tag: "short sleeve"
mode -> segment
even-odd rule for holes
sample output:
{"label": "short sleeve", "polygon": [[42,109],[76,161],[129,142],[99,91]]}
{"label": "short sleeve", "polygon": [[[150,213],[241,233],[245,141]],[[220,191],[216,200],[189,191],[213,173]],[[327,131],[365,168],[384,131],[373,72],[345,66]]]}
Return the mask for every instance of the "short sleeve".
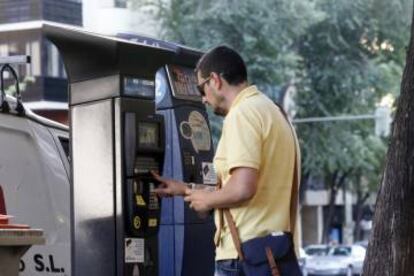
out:
{"label": "short sleeve", "polygon": [[225,122],[226,133],[225,137],[226,141],[226,151],[227,163],[229,172],[236,167],[247,167],[257,169],[260,167],[262,150],[262,145],[260,119],[254,112],[246,109],[239,108],[231,112]]}

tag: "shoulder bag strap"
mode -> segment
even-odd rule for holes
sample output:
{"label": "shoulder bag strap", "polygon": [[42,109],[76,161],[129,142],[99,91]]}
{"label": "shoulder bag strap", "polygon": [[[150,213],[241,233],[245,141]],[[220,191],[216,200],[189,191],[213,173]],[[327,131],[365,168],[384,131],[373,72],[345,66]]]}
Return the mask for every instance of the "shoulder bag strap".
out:
{"label": "shoulder bag strap", "polygon": [[270,267],[271,273],[272,276],[280,276],[279,270],[276,263],[274,256],[270,247],[266,247],[265,249],[266,253],[266,256]]}
{"label": "shoulder bag strap", "polygon": [[292,187],[291,197],[290,208],[290,230],[292,234],[293,235],[294,235],[296,228],[296,223],[298,207],[299,198],[299,194],[300,172],[300,153],[296,134],[292,126],[289,121],[289,123],[291,127],[294,139],[295,147],[295,157],[293,174]]}
{"label": "shoulder bag strap", "polygon": [[242,262],[244,260],[244,256],[242,251],[241,248],[241,243],[235,223],[229,209],[225,208],[227,209],[223,209],[223,212],[229,228],[234,245],[238,253],[239,258]]}
{"label": "shoulder bag strap", "polygon": [[300,150],[297,136],[294,128],[285,111],[282,106],[275,102],[275,104],[279,109],[290,127],[294,141],[295,157],[293,174],[292,185],[291,197],[290,208],[290,230],[293,236],[295,235],[296,228],[297,210],[299,197],[298,199],[298,193],[300,181],[300,170],[301,166],[300,161]]}
{"label": "shoulder bag strap", "polygon": [[[216,247],[218,247],[220,244],[221,238],[221,234],[224,223],[223,210],[224,209],[221,208],[217,209],[218,215],[218,224],[214,238],[214,242]],[[220,180],[217,184],[217,190],[218,190],[222,188],[222,184]]]}

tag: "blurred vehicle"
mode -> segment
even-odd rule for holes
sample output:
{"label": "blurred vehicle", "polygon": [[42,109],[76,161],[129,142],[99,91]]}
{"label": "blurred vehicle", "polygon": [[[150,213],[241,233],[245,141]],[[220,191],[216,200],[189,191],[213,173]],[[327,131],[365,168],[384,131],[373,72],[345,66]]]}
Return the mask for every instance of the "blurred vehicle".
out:
{"label": "blurred vehicle", "polygon": [[325,256],[329,251],[330,246],[322,244],[312,244],[310,245],[309,245],[304,248],[300,248],[298,261],[300,267],[302,271],[302,273],[305,273],[305,269],[307,260],[312,257],[315,256]]}
{"label": "blurred vehicle", "polygon": [[363,247],[367,249],[368,245],[368,240],[362,240],[364,241],[359,241],[354,243],[354,244],[363,246]]}
{"label": "blurred vehicle", "polygon": [[[47,275],[54,275],[58,276],[71,275],[70,252],[71,248],[70,235],[70,172],[69,149],[69,128],[65,126],[36,115],[26,107],[24,114],[17,114],[14,107],[18,105],[15,98],[7,96],[6,100],[10,107],[10,112],[0,111],[0,186],[4,193],[4,210],[10,215],[15,215],[14,223],[21,224],[27,224],[34,228],[44,229],[47,244],[34,246],[29,249],[20,261],[20,276]],[[6,274],[0,270],[0,275]]]}
{"label": "blurred vehicle", "polygon": [[304,249],[301,246],[299,249],[299,253],[298,260],[299,266],[301,270],[302,272],[304,268],[306,263],[306,259],[309,257],[306,253]]}
{"label": "blurred vehicle", "polygon": [[330,247],[329,245],[321,244],[312,244],[314,245],[309,245],[304,248],[305,253],[308,257],[313,256],[323,256],[327,255],[330,249]]}
{"label": "blurred vehicle", "polygon": [[304,275],[310,276],[341,275],[348,276],[355,275],[359,275],[362,273],[362,269],[364,258],[365,258],[366,250],[363,246],[359,245],[339,245],[331,248],[327,256],[317,256],[307,259],[305,264],[304,271]]}

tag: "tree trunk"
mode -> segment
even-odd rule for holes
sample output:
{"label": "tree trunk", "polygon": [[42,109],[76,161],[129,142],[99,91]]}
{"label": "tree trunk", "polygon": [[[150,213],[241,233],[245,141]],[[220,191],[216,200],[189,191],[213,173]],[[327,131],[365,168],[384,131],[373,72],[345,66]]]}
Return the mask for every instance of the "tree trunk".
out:
{"label": "tree trunk", "polygon": [[330,194],[330,198],[329,202],[328,213],[325,219],[324,218],[323,230],[322,243],[327,244],[329,241],[329,232],[333,218],[335,210],[335,201],[338,190],[335,186],[334,184],[332,189],[331,187]]}
{"label": "tree trunk", "polygon": [[377,199],[373,223],[373,229],[362,274],[367,276],[386,275],[395,276],[414,275],[414,41],[414,26],[411,25],[411,38],[406,60],[406,65],[402,80],[401,91],[394,123],[392,136],[380,189]]}
{"label": "tree trunk", "polygon": [[327,217],[324,220],[323,234],[322,239],[322,243],[327,244],[329,241],[329,232],[335,212],[335,203],[337,194],[339,190],[343,185],[344,181],[345,181],[348,174],[346,171],[341,177],[338,177],[339,172],[335,172],[332,177],[331,183],[329,204]]}
{"label": "tree trunk", "polygon": [[360,241],[362,238],[362,234],[361,223],[363,215],[364,205],[367,200],[369,197],[369,193],[364,193],[366,194],[362,195],[362,191],[358,190],[357,193],[357,201],[355,209],[356,216],[355,220],[354,239],[356,241]]}

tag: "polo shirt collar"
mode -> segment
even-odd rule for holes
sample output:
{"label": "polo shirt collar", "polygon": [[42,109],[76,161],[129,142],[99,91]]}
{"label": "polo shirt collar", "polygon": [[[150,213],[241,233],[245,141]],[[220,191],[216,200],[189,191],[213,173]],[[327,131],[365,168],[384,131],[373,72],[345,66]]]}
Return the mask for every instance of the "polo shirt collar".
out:
{"label": "polo shirt collar", "polygon": [[254,85],[252,85],[247,87],[241,91],[239,93],[234,100],[230,108],[230,110],[235,107],[241,102],[245,99],[250,98],[248,97],[254,96],[259,94],[259,92],[256,86]]}

